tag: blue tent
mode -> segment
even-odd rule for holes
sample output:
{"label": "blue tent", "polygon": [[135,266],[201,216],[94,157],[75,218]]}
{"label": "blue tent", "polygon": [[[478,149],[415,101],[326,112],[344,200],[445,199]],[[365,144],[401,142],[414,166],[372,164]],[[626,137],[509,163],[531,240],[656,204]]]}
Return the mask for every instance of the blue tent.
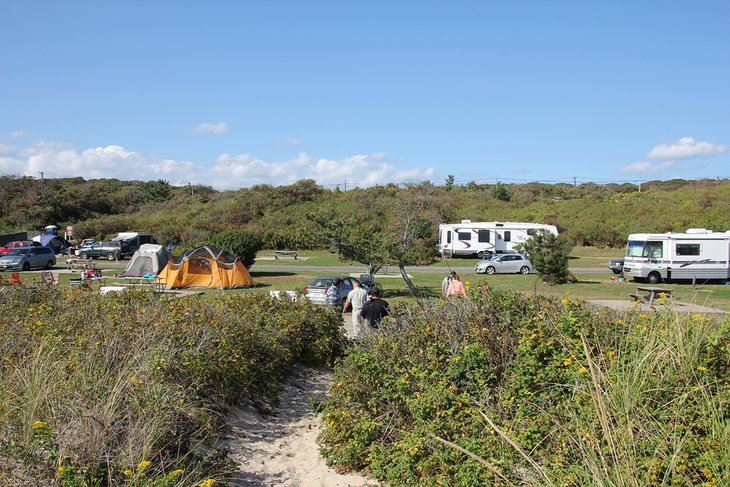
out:
{"label": "blue tent", "polygon": [[41,245],[49,247],[53,250],[55,254],[59,253],[64,249],[66,249],[72,246],[70,242],[63,238],[56,235],[47,234],[43,234],[38,237]]}

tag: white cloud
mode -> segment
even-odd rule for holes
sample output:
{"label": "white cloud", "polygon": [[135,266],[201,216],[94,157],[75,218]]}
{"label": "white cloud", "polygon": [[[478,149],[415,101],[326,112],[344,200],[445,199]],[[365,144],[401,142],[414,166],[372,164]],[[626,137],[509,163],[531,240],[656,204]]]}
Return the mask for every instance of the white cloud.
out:
{"label": "white cloud", "polygon": [[661,172],[670,168],[674,166],[675,162],[673,161],[667,161],[656,163],[642,161],[626,166],[620,168],[619,170],[624,173],[656,173]]}
{"label": "white cloud", "polygon": [[119,145],[112,145],[85,149],[80,151],[70,145],[48,141],[40,141],[22,148],[6,145],[0,146],[0,173],[5,174],[25,175],[37,177],[41,171],[49,178],[81,176],[86,179],[105,178],[115,178],[123,180],[146,180],[164,179],[175,185],[184,185],[189,182],[209,185],[219,189],[228,189],[246,187],[262,183],[275,185],[290,184],[301,179],[310,178],[322,185],[349,187],[428,180],[434,176],[434,168],[403,167],[401,163],[393,163],[384,154],[358,155],[336,160],[323,158],[315,160],[303,151],[294,158],[283,161],[266,161],[249,154],[221,154],[211,166],[146,156]]}
{"label": "white cloud", "polygon": [[28,132],[24,131],[14,131],[9,134],[10,139],[17,139],[26,137],[29,135]]}
{"label": "white cloud", "polygon": [[193,134],[209,134],[220,135],[226,133],[228,130],[228,123],[221,121],[222,122],[212,123],[205,122],[198,125],[193,129]]}
{"label": "white cloud", "polygon": [[302,145],[303,141],[301,138],[288,138],[290,139],[286,139],[278,141],[273,144],[276,147],[291,147],[298,146]]}
{"label": "white cloud", "polygon": [[692,137],[682,137],[676,142],[669,144],[658,144],[645,156],[650,159],[661,160],[676,160],[700,157],[706,157],[726,152],[729,148],[723,145],[719,145],[704,141],[697,141]]}

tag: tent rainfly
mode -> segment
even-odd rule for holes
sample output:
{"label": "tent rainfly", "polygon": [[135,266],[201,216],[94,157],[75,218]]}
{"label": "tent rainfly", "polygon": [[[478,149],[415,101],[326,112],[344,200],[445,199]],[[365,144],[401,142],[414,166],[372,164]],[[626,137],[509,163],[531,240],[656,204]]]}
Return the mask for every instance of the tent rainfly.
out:
{"label": "tent rainfly", "polygon": [[158,276],[159,281],[166,289],[175,289],[193,287],[199,287],[219,289],[227,289],[245,287],[250,287],[252,283],[251,276],[239,259],[213,246],[203,246],[190,251],[186,251],[179,260],[171,260]]}
{"label": "tent rainfly", "polygon": [[143,244],[134,254],[122,273],[122,277],[141,277],[151,275],[156,276],[161,272],[168,262],[169,256],[167,252],[161,245],[151,244]]}

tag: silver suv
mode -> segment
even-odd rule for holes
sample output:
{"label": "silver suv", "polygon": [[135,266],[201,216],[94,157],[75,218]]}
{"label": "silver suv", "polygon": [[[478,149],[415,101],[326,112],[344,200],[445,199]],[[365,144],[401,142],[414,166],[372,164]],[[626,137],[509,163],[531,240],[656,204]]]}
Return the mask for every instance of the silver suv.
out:
{"label": "silver suv", "polygon": [[39,268],[52,269],[56,262],[56,257],[51,248],[42,246],[34,246],[32,247],[17,248],[12,250],[0,258],[0,270],[16,269],[26,271],[32,268]]}

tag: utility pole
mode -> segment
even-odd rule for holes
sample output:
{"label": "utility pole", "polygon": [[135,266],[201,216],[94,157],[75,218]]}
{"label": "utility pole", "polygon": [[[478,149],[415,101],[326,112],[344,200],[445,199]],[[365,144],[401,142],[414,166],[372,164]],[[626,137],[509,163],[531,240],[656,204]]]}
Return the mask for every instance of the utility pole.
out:
{"label": "utility pole", "polygon": [[573,179],[574,181],[574,187],[577,187],[576,177],[574,175]]}
{"label": "utility pole", "polygon": [[41,180],[43,183],[44,179],[44,173],[45,172],[41,171],[39,173],[41,177]]}

